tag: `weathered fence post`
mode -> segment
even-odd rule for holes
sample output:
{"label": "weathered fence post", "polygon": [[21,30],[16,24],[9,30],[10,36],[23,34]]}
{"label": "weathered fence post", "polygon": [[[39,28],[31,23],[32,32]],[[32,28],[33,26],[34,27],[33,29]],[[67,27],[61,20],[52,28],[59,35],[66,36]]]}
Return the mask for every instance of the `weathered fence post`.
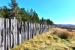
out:
{"label": "weathered fence post", "polygon": [[4,25],[4,19],[2,18],[0,18],[0,50],[4,50],[4,33],[6,32],[3,31]]}
{"label": "weathered fence post", "polygon": [[27,28],[28,32],[27,33],[27,37],[28,39],[26,40],[29,40],[29,22],[27,22],[28,27]]}
{"label": "weathered fence post", "polygon": [[11,39],[12,41],[11,36],[11,18],[9,18],[9,35],[10,45],[9,43],[10,47],[11,49]]}
{"label": "weathered fence post", "polygon": [[30,37],[32,40],[32,32],[31,28],[32,26],[30,21]]}
{"label": "weathered fence post", "polygon": [[3,36],[4,44],[4,50],[7,50],[6,45],[6,19],[4,19],[4,33],[3,34],[4,38]]}
{"label": "weathered fence post", "polygon": [[29,21],[29,39],[31,39],[31,29],[30,31],[31,27],[31,23]]}
{"label": "weathered fence post", "polygon": [[15,17],[14,16],[13,22],[13,26],[12,24],[13,29],[14,41],[14,48],[17,44],[17,21]]}
{"label": "weathered fence post", "polygon": [[39,31],[41,34],[41,23],[40,26],[40,31]]}
{"label": "weathered fence post", "polygon": [[17,21],[17,45],[21,44],[20,43],[20,40],[19,33],[20,35],[19,30],[19,21]]}
{"label": "weathered fence post", "polygon": [[25,37],[25,21],[23,22],[24,32],[24,42],[26,38]]}
{"label": "weathered fence post", "polygon": [[35,27],[34,32],[35,30],[35,37],[36,35],[36,24],[35,22]]}
{"label": "weathered fence post", "polygon": [[33,38],[33,23],[31,23],[31,38]]}
{"label": "weathered fence post", "polygon": [[26,21],[24,26],[25,28],[25,40],[28,40],[28,33],[27,35],[28,31],[27,32],[28,28],[28,25]]}

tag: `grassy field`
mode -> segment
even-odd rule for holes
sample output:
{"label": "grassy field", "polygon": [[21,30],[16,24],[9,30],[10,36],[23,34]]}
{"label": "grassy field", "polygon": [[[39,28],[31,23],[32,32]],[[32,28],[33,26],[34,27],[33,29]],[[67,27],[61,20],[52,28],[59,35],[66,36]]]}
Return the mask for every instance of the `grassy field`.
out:
{"label": "grassy field", "polygon": [[27,41],[20,45],[15,47],[16,48],[10,49],[13,50],[75,50],[75,32],[70,32],[65,29],[55,28],[54,28],[48,32],[45,32],[40,35],[35,36],[34,38]]}

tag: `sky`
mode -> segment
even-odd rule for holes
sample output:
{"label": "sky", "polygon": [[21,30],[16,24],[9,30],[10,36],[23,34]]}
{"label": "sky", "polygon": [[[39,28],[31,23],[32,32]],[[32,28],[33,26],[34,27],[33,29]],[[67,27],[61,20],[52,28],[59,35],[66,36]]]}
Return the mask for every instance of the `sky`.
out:
{"label": "sky", "polygon": [[[38,13],[40,20],[43,16],[44,19],[48,19],[52,20],[55,24],[75,24],[75,0],[17,0],[18,5],[21,7],[25,8],[26,10],[29,9],[33,8],[33,10],[34,10]],[[10,4],[11,0],[0,0],[0,7],[5,5],[8,6]]]}

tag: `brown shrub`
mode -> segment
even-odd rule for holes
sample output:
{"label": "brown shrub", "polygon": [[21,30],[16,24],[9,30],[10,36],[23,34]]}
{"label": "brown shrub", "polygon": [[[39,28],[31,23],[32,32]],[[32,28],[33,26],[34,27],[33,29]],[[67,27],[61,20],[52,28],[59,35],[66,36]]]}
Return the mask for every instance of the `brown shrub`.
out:
{"label": "brown shrub", "polygon": [[67,29],[55,28],[53,34],[54,34],[61,38],[62,39],[68,39],[69,35],[69,31],[68,33]]}

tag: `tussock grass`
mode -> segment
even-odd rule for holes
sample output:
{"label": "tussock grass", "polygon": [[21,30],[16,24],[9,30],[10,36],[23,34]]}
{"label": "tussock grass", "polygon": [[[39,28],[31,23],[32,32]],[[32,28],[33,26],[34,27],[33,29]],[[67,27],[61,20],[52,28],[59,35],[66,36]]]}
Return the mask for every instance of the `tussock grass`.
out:
{"label": "tussock grass", "polygon": [[[46,32],[40,35],[38,35],[36,36],[32,39],[29,40],[29,41],[27,41],[20,45],[15,47],[16,47],[10,50],[73,50],[74,48],[73,47],[75,47],[75,38],[74,37],[75,37],[75,34],[74,34],[75,32],[69,32],[69,31],[67,31],[66,29],[60,29],[60,28],[53,28],[52,31]],[[62,37],[67,36],[67,38],[62,38],[60,37],[61,35]],[[67,34],[62,36],[62,34]],[[59,34],[60,34],[60,35]],[[59,36],[58,36],[59,35]]]}

